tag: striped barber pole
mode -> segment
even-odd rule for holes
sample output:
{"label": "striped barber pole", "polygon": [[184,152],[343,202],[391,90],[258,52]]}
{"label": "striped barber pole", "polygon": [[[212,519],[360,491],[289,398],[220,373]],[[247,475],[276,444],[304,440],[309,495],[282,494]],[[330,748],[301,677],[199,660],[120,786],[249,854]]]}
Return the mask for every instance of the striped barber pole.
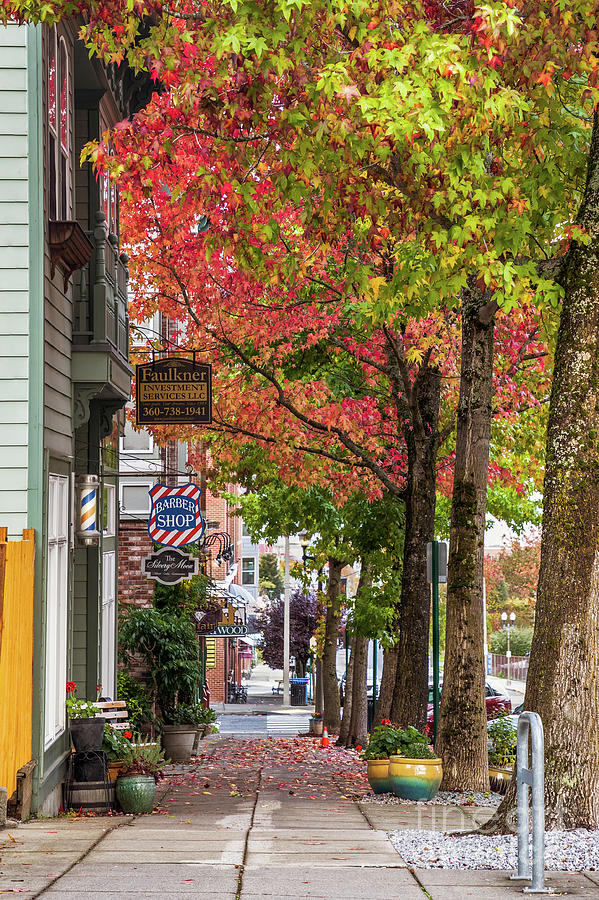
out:
{"label": "striped barber pole", "polygon": [[92,531],[96,530],[97,495],[95,487],[90,487],[83,490],[81,495],[80,506],[80,528],[81,532]]}
{"label": "striped barber pole", "polygon": [[167,546],[180,547],[200,540],[205,530],[205,523],[201,515],[200,504],[201,489],[193,483],[175,487],[158,484],[152,487],[149,492],[152,504],[148,526],[148,532],[154,542]]}

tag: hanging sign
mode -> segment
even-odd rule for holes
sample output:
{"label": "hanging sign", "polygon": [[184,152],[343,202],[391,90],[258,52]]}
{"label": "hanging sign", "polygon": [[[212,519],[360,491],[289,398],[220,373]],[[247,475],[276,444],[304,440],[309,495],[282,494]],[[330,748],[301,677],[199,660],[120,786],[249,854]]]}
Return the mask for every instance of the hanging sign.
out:
{"label": "hanging sign", "polygon": [[180,547],[200,540],[205,530],[205,523],[201,514],[200,503],[201,489],[192,482],[178,487],[171,487],[159,484],[153,486],[149,492],[152,504],[148,524],[148,532],[153,541],[168,546]]}
{"label": "hanging sign", "polygon": [[165,548],[155,553],[151,554],[142,560],[142,571],[147,577],[158,581],[165,585],[175,585],[198,574],[198,559],[186,554],[175,548]]}
{"label": "hanging sign", "polygon": [[210,424],[212,420],[211,387],[211,366],[192,359],[172,357],[136,366],[136,425],[175,424]]}
{"label": "hanging sign", "polygon": [[248,631],[247,627],[243,622],[237,611],[229,601],[224,606],[212,605],[195,613],[199,635],[207,637],[238,637],[247,635]]}

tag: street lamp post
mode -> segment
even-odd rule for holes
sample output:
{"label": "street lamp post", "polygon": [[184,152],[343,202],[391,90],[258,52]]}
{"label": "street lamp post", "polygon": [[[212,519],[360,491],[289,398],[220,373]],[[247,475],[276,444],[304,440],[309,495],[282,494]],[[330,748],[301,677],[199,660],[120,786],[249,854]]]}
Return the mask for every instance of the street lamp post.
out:
{"label": "street lamp post", "polygon": [[510,613],[508,619],[508,613],[504,611],[501,615],[502,622],[506,628],[507,634],[507,651],[506,655],[507,659],[507,679],[506,686],[510,688],[511,682],[511,657],[510,634],[512,629],[513,629],[516,616],[514,612]]}
{"label": "street lamp post", "polygon": [[285,535],[285,563],[284,586],[284,619],[283,642],[283,703],[286,707],[290,705],[290,691],[289,672],[290,650],[290,557],[289,536]]}

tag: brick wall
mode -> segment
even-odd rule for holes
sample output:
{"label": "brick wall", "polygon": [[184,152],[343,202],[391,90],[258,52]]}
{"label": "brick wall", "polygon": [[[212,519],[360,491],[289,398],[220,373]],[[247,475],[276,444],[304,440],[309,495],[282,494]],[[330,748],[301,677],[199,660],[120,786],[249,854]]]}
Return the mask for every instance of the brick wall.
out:
{"label": "brick wall", "polygon": [[143,607],[152,607],[154,593],[154,581],[146,577],[141,570],[141,560],[153,551],[153,545],[147,530],[146,522],[120,520],[119,549],[118,597],[119,607],[129,604],[133,604]]}

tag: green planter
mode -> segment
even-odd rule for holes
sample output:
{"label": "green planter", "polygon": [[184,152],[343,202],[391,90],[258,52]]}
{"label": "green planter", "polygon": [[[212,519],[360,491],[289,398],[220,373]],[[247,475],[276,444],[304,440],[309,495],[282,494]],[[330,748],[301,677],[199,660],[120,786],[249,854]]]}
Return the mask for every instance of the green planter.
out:
{"label": "green planter", "polygon": [[153,776],[137,775],[118,776],[116,784],[116,796],[123,812],[130,814],[143,814],[152,812],[156,789],[156,783]]}
{"label": "green planter", "polygon": [[413,759],[395,755],[391,755],[389,763],[389,779],[393,793],[400,798],[415,801],[427,801],[433,798],[438,791],[442,778],[442,762],[441,758],[427,759]]}
{"label": "green planter", "polygon": [[389,777],[389,759],[379,759],[377,760],[367,760],[367,778],[372,789],[375,794],[389,793],[393,792]]}

